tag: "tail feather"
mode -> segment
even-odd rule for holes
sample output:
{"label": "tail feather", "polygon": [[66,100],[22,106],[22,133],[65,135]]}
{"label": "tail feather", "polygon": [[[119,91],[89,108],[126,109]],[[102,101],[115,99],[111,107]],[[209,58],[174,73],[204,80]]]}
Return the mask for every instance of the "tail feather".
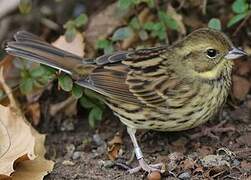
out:
{"label": "tail feather", "polygon": [[72,74],[72,70],[76,67],[81,64],[83,64],[83,58],[55,47],[48,43],[42,40],[38,37],[30,33],[24,31],[20,31],[15,34],[14,39],[17,41],[12,41],[7,43],[6,51],[10,54],[16,56],[34,61],[43,64],[50,66],[63,71],[69,74]]}

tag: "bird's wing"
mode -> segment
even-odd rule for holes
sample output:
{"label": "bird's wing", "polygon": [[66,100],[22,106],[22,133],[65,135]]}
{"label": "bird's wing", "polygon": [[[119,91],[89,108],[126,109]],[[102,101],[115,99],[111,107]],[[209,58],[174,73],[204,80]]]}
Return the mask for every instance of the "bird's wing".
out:
{"label": "bird's wing", "polygon": [[[87,78],[77,81],[79,85],[86,87],[106,96],[107,97],[114,98],[120,101],[124,101],[128,103],[143,104],[149,106],[158,106],[163,104],[166,100],[164,89],[162,87],[170,77],[167,73],[162,64],[163,59],[162,55],[167,49],[166,45],[161,47],[144,49],[134,51],[122,52],[118,52],[112,55],[105,55],[100,57],[95,60],[96,63],[99,67],[94,70]],[[176,81],[172,81],[170,78],[170,85],[172,86],[178,82]]]}

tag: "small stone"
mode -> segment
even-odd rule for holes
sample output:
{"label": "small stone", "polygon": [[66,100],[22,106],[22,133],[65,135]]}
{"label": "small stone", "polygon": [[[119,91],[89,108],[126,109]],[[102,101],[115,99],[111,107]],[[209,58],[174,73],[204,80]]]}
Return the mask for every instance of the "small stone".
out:
{"label": "small stone", "polygon": [[93,140],[96,145],[99,146],[103,145],[105,143],[103,139],[101,138],[99,134],[94,134],[93,136]]}
{"label": "small stone", "polygon": [[74,166],[76,164],[73,162],[68,160],[64,160],[62,163],[63,165],[70,166]]}
{"label": "small stone", "polygon": [[148,180],[160,180],[161,179],[161,175],[160,172],[156,171],[152,171],[154,172],[149,173],[147,177]]}
{"label": "small stone", "polygon": [[80,158],[81,154],[81,152],[77,151],[73,153],[72,158],[74,160],[76,160]]}
{"label": "small stone", "polygon": [[191,176],[189,172],[185,172],[181,173],[178,177],[178,178],[183,180],[187,180],[191,179]]}
{"label": "small stone", "polygon": [[110,168],[114,166],[114,162],[110,160],[106,160],[108,161],[104,161],[103,166],[103,167],[108,168]]}
{"label": "small stone", "polygon": [[240,165],[240,161],[239,161],[236,159],[234,159],[233,164],[233,166],[239,166]]}

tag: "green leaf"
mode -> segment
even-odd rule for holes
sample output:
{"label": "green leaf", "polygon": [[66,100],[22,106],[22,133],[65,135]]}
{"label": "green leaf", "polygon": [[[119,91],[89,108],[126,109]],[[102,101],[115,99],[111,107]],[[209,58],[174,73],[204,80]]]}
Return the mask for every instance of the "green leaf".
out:
{"label": "green leaf", "polygon": [[78,85],[74,84],[72,89],[72,93],[74,96],[74,97],[78,99],[78,98],[82,97],[83,93],[83,91],[82,87],[81,87]]}
{"label": "green leaf", "polygon": [[87,109],[88,109],[92,108],[96,106],[91,100],[91,98],[90,100],[87,96],[83,96],[79,99],[81,100],[79,101],[81,106]]}
{"label": "green leaf", "polygon": [[30,12],[32,8],[32,0],[20,0],[19,5],[19,10],[22,14],[26,14],[30,13]]}
{"label": "green leaf", "polygon": [[244,13],[248,10],[248,6],[249,6],[246,0],[235,0],[235,1],[232,5],[232,9],[235,13],[239,14]]}
{"label": "green leaf", "polygon": [[73,85],[72,78],[71,80],[70,76],[66,75],[62,75],[58,77],[58,81],[61,88],[66,91],[68,92],[72,90]]}
{"label": "green leaf", "polygon": [[113,46],[111,41],[104,39],[102,40],[98,40],[96,43],[96,48],[99,49],[103,49],[105,54],[111,54],[114,50]]}
{"label": "green leaf", "polygon": [[178,29],[178,25],[176,21],[170,16],[165,12],[164,11],[160,11],[159,10],[158,15],[160,19],[160,21],[161,21],[168,27],[174,30],[177,30]]}
{"label": "green leaf", "polygon": [[112,41],[124,40],[125,39],[133,35],[133,30],[129,27],[124,27],[117,29],[114,33],[112,37]]}
{"label": "green leaf", "polygon": [[35,78],[43,76],[45,74],[45,70],[43,66],[38,66],[38,67],[31,69],[30,72],[31,76]]}
{"label": "green leaf", "polygon": [[145,30],[151,31],[151,35],[154,37],[158,37],[161,40],[165,40],[167,38],[166,33],[166,29],[164,24],[159,22],[155,23],[151,22],[146,22],[148,23],[145,23],[143,27],[144,27]]}
{"label": "green leaf", "polygon": [[20,83],[20,87],[21,93],[26,94],[30,93],[32,91],[33,87],[33,79],[31,78],[25,78],[27,79],[22,79]]}
{"label": "green leaf", "polygon": [[65,35],[64,33],[67,42],[72,42],[76,36],[77,32],[78,31],[74,28],[70,28],[66,30]]}
{"label": "green leaf", "polygon": [[78,27],[79,28],[83,26],[87,23],[88,19],[88,18],[86,14],[81,14],[81,15],[77,17],[74,21],[77,28]]}
{"label": "green leaf", "polygon": [[119,0],[118,3],[118,7],[122,9],[128,9],[129,8],[135,4],[135,0]]}
{"label": "green leaf", "polygon": [[148,22],[144,24],[143,27],[145,30],[149,30],[150,31],[154,29],[154,27],[155,23],[151,22]]}
{"label": "green leaf", "polygon": [[98,108],[93,108],[89,113],[88,119],[89,121],[89,125],[93,128],[94,128],[97,122],[103,119],[102,118],[103,113],[102,109]]}
{"label": "green leaf", "polygon": [[75,28],[75,22],[72,20],[70,20],[66,22],[63,26],[66,30],[67,29]]}
{"label": "green leaf", "polygon": [[84,90],[84,94],[93,100],[93,103],[94,101],[96,105],[100,106],[100,104],[103,108],[105,107],[103,102],[104,100],[103,96],[102,96],[94,91],[91,90],[86,88]]}
{"label": "green leaf", "polygon": [[248,12],[245,13],[236,15],[232,17],[229,21],[227,25],[227,27],[230,27],[237,23],[243,19],[247,16]]}
{"label": "green leaf", "polygon": [[141,28],[139,20],[137,17],[133,17],[131,21],[129,22],[129,26],[134,29],[137,30],[139,30]]}
{"label": "green leaf", "polygon": [[213,29],[220,30],[221,30],[221,21],[217,18],[214,18],[210,19],[210,20],[208,24],[208,27]]}
{"label": "green leaf", "polygon": [[112,42],[106,39],[101,39],[97,41],[96,44],[96,48],[99,49],[104,49],[111,45],[112,43]]}

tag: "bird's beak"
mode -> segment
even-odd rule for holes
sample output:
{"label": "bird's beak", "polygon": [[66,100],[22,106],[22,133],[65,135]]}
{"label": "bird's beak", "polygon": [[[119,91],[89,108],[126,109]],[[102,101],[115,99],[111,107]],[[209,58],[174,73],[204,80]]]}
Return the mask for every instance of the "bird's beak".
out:
{"label": "bird's beak", "polygon": [[243,56],[245,56],[248,54],[246,52],[237,48],[233,47],[225,56],[225,59],[231,60],[239,58]]}

